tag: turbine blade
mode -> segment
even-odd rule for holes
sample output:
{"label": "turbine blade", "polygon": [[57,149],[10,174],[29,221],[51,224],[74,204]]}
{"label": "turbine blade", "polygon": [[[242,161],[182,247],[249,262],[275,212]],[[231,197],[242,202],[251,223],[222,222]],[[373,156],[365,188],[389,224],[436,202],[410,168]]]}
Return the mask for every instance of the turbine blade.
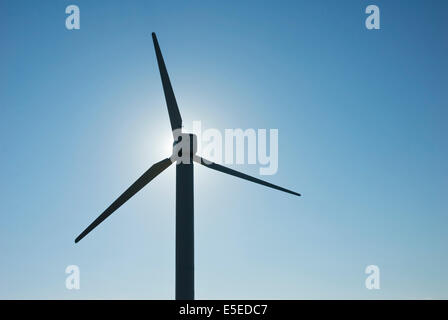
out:
{"label": "turbine blade", "polygon": [[171,160],[167,158],[150,167],[147,171],[122,194],[95,220],[75,239],[75,243],[79,242],[83,238],[96,227],[107,218],[114,212],[122,205],[139,191],[152,180],[172,164]]}
{"label": "turbine blade", "polygon": [[292,194],[298,196],[302,195],[298,193],[279,186],[275,185],[254,177],[245,174],[237,171],[215,163],[200,157],[194,157],[194,161],[214,170],[222,172],[237,177],[256,183],[275,189]]}
{"label": "turbine blade", "polygon": [[162,83],[171,125],[173,131],[182,127],[182,120],[175,97],[171,84],[164,60],[159,46],[157,38],[155,33],[152,33],[152,37],[156,54],[159,69]]}

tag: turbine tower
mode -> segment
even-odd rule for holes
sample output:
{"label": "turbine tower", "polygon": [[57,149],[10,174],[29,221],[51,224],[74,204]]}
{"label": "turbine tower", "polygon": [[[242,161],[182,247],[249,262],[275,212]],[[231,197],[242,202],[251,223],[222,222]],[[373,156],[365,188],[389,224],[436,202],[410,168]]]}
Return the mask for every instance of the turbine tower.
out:
{"label": "turbine tower", "polygon": [[194,300],[194,190],[193,161],[212,169],[269,187],[295,195],[300,197],[300,194],[212,162],[202,158],[196,155],[196,135],[182,132],[182,120],[165,64],[155,32],[152,36],[165,97],[174,140],[172,156],[153,165],[122,194],[95,220],[74,240],[77,243],[139,191],[174,162],[176,162],[176,219],[175,288],[175,300]]}

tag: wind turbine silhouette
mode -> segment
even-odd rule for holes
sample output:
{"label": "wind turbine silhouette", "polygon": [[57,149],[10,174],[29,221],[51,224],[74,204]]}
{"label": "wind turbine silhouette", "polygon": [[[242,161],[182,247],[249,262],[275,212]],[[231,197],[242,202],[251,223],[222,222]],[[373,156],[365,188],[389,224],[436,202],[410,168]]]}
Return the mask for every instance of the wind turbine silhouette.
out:
{"label": "wind turbine silhouette", "polygon": [[173,155],[153,165],[122,194],[96,219],[74,240],[77,243],[139,191],[174,162],[176,162],[176,248],[175,259],[176,263],[175,270],[175,294],[176,300],[194,300],[194,196],[193,173],[193,161],[212,169],[269,187],[295,195],[300,197],[300,194],[295,192],[212,162],[202,158],[196,155],[196,145],[197,137],[193,134],[182,133],[182,120],[164,61],[155,33],[151,33],[154,45],[162,83],[174,138],[173,149]]}

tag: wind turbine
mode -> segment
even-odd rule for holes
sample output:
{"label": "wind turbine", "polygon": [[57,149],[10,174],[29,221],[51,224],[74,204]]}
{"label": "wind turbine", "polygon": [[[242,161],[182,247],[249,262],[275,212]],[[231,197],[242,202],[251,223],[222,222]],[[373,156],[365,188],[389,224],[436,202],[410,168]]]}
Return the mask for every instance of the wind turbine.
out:
{"label": "wind turbine", "polygon": [[202,158],[196,155],[196,135],[182,132],[182,120],[168,74],[156,35],[152,32],[152,37],[154,45],[169,116],[174,139],[172,156],[154,164],[123,193],[97,218],[74,240],[77,243],[133,196],[174,162],[176,162],[176,223],[175,284],[175,294],[176,300],[194,300],[194,196],[193,161],[214,170],[218,171],[288,193],[298,196],[301,194],[295,192],[212,162]]}

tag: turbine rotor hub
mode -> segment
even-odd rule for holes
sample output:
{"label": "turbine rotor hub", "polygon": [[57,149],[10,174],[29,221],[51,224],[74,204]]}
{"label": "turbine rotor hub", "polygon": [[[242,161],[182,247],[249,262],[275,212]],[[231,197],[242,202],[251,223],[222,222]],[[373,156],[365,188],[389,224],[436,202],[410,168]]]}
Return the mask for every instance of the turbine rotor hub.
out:
{"label": "turbine rotor hub", "polygon": [[182,161],[188,160],[192,160],[197,151],[197,136],[194,134],[180,133],[177,137],[173,144],[173,156],[175,159],[175,161],[184,160]]}

